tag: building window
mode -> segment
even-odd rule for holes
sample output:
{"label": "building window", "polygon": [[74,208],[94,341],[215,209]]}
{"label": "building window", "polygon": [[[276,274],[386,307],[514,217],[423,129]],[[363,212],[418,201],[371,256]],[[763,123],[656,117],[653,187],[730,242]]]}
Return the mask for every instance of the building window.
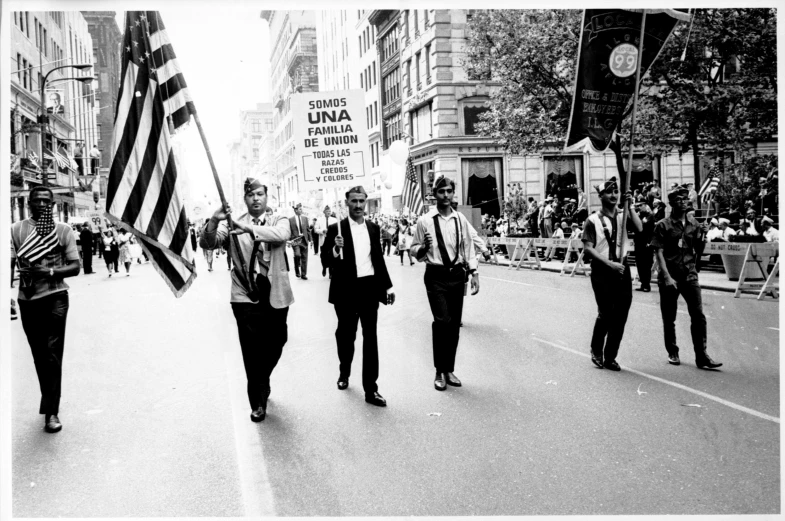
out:
{"label": "building window", "polygon": [[552,195],[557,197],[561,200],[567,198],[577,200],[578,195],[577,188],[584,189],[583,177],[583,160],[582,156],[544,156],[546,196]]}
{"label": "building window", "polygon": [[423,30],[427,29],[429,25],[429,11],[430,10],[427,9],[423,10],[424,21],[423,19]]}
{"label": "building window", "polygon": [[383,78],[383,94],[382,105],[386,106],[399,99],[400,97],[400,68],[396,68],[389,74]]}
{"label": "building window", "polygon": [[430,45],[426,45],[425,48],[425,82],[428,86],[431,82],[430,58]]}
{"label": "building window", "polygon": [[378,102],[374,100],[374,111],[373,109],[374,117],[374,126],[378,125],[379,121]]}
{"label": "building window", "polygon": [[416,39],[419,35],[418,13],[417,10],[413,10],[413,18],[414,32],[414,36]]}
{"label": "building window", "polygon": [[384,121],[384,148],[387,149],[393,141],[400,139],[401,135],[401,117],[400,113],[396,113]]}
{"label": "building window", "polygon": [[398,27],[396,25],[382,37],[381,59],[380,62],[384,63],[391,58],[397,53],[399,48],[398,33]]}
{"label": "building window", "polygon": [[497,218],[501,216],[504,180],[502,158],[473,158],[469,159],[463,158],[461,162],[461,169],[463,192],[463,198],[465,204],[474,208],[479,208],[482,215],[488,214]]}
{"label": "building window", "polygon": [[406,41],[410,40],[409,39],[409,17],[410,11],[408,10],[404,10],[403,15],[404,32],[403,36]]}
{"label": "building window", "polygon": [[484,103],[468,103],[463,105],[463,119],[464,135],[477,135],[476,125],[480,122],[480,115],[490,110]]}
{"label": "building window", "polygon": [[430,103],[426,105],[410,112],[410,133],[415,143],[421,143],[432,138],[432,105]]}
{"label": "building window", "polygon": [[406,92],[408,96],[411,96],[412,92],[411,70],[411,66],[412,64],[411,59],[406,62],[406,78],[407,76],[406,87],[407,91]]}

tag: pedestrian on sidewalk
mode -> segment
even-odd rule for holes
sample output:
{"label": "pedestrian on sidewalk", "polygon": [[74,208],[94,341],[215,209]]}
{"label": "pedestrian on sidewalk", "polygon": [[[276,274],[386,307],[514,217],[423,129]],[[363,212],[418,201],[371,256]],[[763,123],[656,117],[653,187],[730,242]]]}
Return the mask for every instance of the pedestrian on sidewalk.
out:
{"label": "pedestrian on sidewalk", "polygon": [[108,272],[108,276],[111,277],[113,269],[118,272],[118,259],[119,251],[116,242],[113,230],[109,227],[103,234],[102,240],[103,256]]}
{"label": "pedestrian on sidewalk", "polygon": [[401,221],[401,227],[399,231],[398,247],[398,251],[401,261],[401,265],[404,266],[404,254],[407,254],[409,259],[410,265],[414,265],[414,260],[413,260],[410,248],[413,234],[412,228],[406,218]]}
{"label": "pedestrian on sidewalk", "polygon": [[655,224],[652,211],[648,204],[644,203],[639,205],[638,211],[642,226],[642,230],[634,236],[635,261],[641,286],[636,290],[644,292],[651,292],[650,285],[654,255],[654,251],[650,244],[652,240]]}
{"label": "pedestrian on sidewalk", "polygon": [[[236,321],[247,381],[247,393],[252,412],[250,417],[254,423],[265,420],[270,392],[270,377],[282,354],[282,350],[288,338],[287,319],[289,306],[295,301],[290,287],[288,261],[286,255],[286,242],[291,236],[290,224],[285,216],[266,215],[267,197],[267,187],[256,179],[247,178],[244,184],[245,202],[248,211],[241,216],[232,218],[232,235],[236,235],[239,243],[238,259],[242,256],[248,269],[247,273],[242,272],[241,266],[235,265],[233,270],[230,302]],[[229,246],[230,231],[225,219],[233,212],[227,203],[224,208],[219,207],[205,225],[201,236],[200,245],[205,251]]]}
{"label": "pedestrian on sidewalk", "polygon": [[[379,371],[377,329],[379,303],[392,305],[396,299],[382,252],[379,226],[364,217],[364,209],[367,199],[367,194],[362,186],[354,186],[345,193],[349,216],[338,223],[328,227],[321,258],[323,265],[333,268],[328,300],[334,306],[338,322],[335,334],[339,361],[339,374],[337,385],[339,390],[347,390],[354,353],[358,322],[362,324],[363,348],[362,382],[366,403],[382,407],[386,406],[386,400],[379,394],[377,383]],[[341,235],[337,234],[340,225]]]}
{"label": "pedestrian on sidewalk", "polygon": [[[608,181],[596,187],[602,208],[588,217],[584,225],[582,240],[584,244],[584,254],[591,259],[591,282],[598,308],[598,315],[595,322],[591,342],[591,360],[598,367],[620,372],[620,367],[616,360],[632,300],[632,285],[630,268],[626,258],[621,258],[621,245],[627,238],[621,234],[623,219],[623,212],[619,210],[620,191],[615,177],[611,177]],[[634,208],[632,193],[628,191],[624,196],[631,206],[627,225],[637,232],[641,231],[641,222]]]}
{"label": "pedestrian on sidewalk", "polygon": [[479,276],[477,272],[477,260],[467,218],[452,208],[451,204],[455,191],[455,182],[441,174],[434,179],[433,191],[436,201],[436,207],[421,217],[417,222],[411,247],[418,261],[426,263],[424,281],[430,306],[434,319],[432,326],[434,364],[436,372],[434,385],[437,390],[444,391],[448,385],[459,387],[461,383],[454,373],[466,284],[471,276],[472,296],[479,292]]}
{"label": "pedestrian on sidewalk", "polygon": [[126,230],[121,230],[116,239],[119,247],[119,261],[125,266],[126,276],[130,276],[130,270],[133,259],[133,255],[131,249],[131,244],[132,234]]}
{"label": "pedestrian on sidewalk", "polygon": [[660,306],[663,324],[665,348],[668,354],[668,362],[673,365],[680,365],[679,348],[676,343],[675,321],[677,314],[679,294],[683,297],[687,304],[691,322],[691,333],[697,366],[702,369],[714,369],[723,365],[711,359],[707,352],[707,323],[702,308],[702,295],[695,263],[700,257],[705,247],[704,238],[705,231],[694,218],[687,216],[689,192],[686,186],[677,186],[668,195],[671,212],[670,216],[656,224],[651,245],[656,251],[659,267],[658,283],[660,296]]}
{"label": "pedestrian on sidewalk", "polygon": [[[331,215],[331,211],[329,205],[324,207],[323,215],[316,220],[314,227],[315,232],[318,236],[318,246],[320,252],[326,237],[327,230],[329,226],[338,222],[336,218]],[[327,275],[327,267],[323,265],[322,272],[323,277]]]}
{"label": "pedestrian on sidewalk", "polygon": [[302,213],[302,203],[297,203],[294,208],[294,216],[289,219],[291,230],[292,240],[290,241],[293,253],[296,277],[307,281],[307,272],[309,245],[311,239],[307,219]]}
{"label": "pedestrian on sidewalk", "polygon": [[213,259],[213,250],[208,248],[206,248],[200,244],[202,248],[204,257],[208,266],[208,271],[211,272],[213,271],[212,267]]}
{"label": "pedestrian on sidewalk", "polygon": [[80,233],[80,240],[82,247],[82,252],[83,256],[82,258],[84,274],[90,274],[94,273],[92,269],[93,249],[93,235],[88,225],[84,225]]}
{"label": "pedestrian on sidewalk", "polygon": [[31,190],[28,198],[31,217],[13,224],[11,228],[12,258],[17,259],[20,278],[20,287],[17,299],[23,328],[31,349],[41,392],[39,414],[45,414],[45,431],[52,433],[60,431],[62,427],[59,417],[59,407],[61,395],[62,367],[67,316],[69,305],[68,285],[64,282],[65,278],[78,275],[80,266],[76,244],[70,226],[62,223],[54,223],[52,215],[54,195],[51,189],[37,185]]}
{"label": "pedestrian on sidewalk", "polygon": [[380,226],[382,245],[382,250],[385,255],[389,257],[390,253],[392,240],[392,236],[389,225],[383,220]]}

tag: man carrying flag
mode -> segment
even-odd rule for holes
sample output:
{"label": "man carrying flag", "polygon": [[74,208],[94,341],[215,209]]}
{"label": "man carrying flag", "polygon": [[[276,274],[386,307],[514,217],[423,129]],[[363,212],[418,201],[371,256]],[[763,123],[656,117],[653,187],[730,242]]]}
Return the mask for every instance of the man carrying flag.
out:
{"label": "man carrying flag", "polygon": [[113,155],[107,184],[107,218],[118,227],[127,230],[137,238],[156,269],[178,298],[186,291],[195,277],[193,252],[188,246],[188,223],[170,137],[170,129],[174,131],[187,124],[196,111],[158,11],[138,12],[131,11],[126,14],[125,33],[122,45],[122,81],[118,97],[112,147]]}
{"label": "man carrying flag", "polygon": [[70,227],[66,224],[54,223],[52,215],[54,200],[53,192],[47,187],[37,186],[31,190],[29,197],[31,218],[14,223],[11,228],[12,258],[17,259],[20,282],[18,301],[23,327],[31,349],[42,395],[38,414],[45,414],[45,432],[55,433],[63,429],[58,416],[61,392],[62,366],[66,322],[69,305],[68,286],[62,279],[78,275],[80,266],[76,242]]}
{"label": "man carrying flag", "polygon": [[[245,201],[248,212],[232,220],[233,230],[229,230],[226,221],[232,210],[227,204],[225,208],[219,207],[203,228],[200,245],[204,250],[220,248],[223,244],[228,249],[228,240],[233,234],[239,237],[239,251],[231,248],[231,254],[236,256],[232,273],[231,304],[236,321],[247,379],[247,392],[252,411],[251,419],[254,423],[265,420],[270,387],[270,377],[281,356],[283,347],[288,339],[287,317],[289,307],[294,301],[290,285],[286,252],[286,243],[291,237],[291,228],[288,219],[281,215],[275,216],[266,214],[267,196],[267,187],[255,179],[247,178],[244,185]],[[249,274],[243,272],[242,265],[250,266]]]}

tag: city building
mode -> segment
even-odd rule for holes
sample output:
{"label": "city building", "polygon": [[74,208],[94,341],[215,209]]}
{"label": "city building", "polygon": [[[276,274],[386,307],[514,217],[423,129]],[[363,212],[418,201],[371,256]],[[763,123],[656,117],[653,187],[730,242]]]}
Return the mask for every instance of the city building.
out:
{"label": "city building", "polygon": [[278,193],[280,187],[277,183],[275,172],[275,165],[272,159],[271,138],[274,128],[272,103],[258,103],[255,109],[241,111],[239,117],[241,137],[229,143],[230,168],[231,178],[225,190],[227,199],[236,207],[242,207],[244,201],[243,184],[247,177],[257,178],[268,187],[268,205],[278,207]]}
{"label": "city building", "polygon": [[111,147],[114,121],[114,112],[117,105],[117,99],[121,76],[121,57],[120,48],[123,34],[117,24],[115,11],[82,11],[83,15],[88,24],[88,29],[92,38],[93,46],[93,75],[97,78],[94,82],[95,92],[96,111],[97,142],[100,153],[100,178],[93,181],[92,192],[100,191],[100,199],[99,204],[102,208],[105,203],[107,179],[112,157]]}
{"label": "city building", "polygon": [[268,22],[271,36],[271,48],[270,65],[272,74],[273,128],[272,154],[275,162],[275,170],[272,184],[276,190],[275,196],[280,207],[285,208],[299,202],[312,208],[317,205],[318,191],[308,191],[301,185],[302,175],[294,161],[295,155],[291,111],[291,95],[300,92],[313,92],[319,90],[319,73],[317,59],[316,28],[316,12],[303,10],[289,11],[262,11],[260,17]]}
{"label": "city building", "polygon": [[[31,187],[44,183],[44,175],[55,194],[57,220],[66,221],[69,216],[80,216],[93,207],[92,194],[82,190],[79,184],[77,165],[73,158],[79,144],[89,151],[99,140],[96,118],[94,93],[90,81],[78,81],[80,77],[93,76],[92,67],[81,70],[69,67],[50,73],[55,68],[65,65],[93,64],[92,40],[85,17],[78,11],[15,11],[10,14],[13,19],[10,39],[11,47],[11,221],[27,218],[26,200]],[[50,109],[41,110],[42,84],[46,76],[45,103]]]}

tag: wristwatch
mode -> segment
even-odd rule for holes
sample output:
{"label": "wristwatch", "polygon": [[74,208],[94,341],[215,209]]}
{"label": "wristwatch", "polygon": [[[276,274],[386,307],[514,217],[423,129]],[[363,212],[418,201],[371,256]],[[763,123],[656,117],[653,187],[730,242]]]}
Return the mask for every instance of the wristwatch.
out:
{"label": "wristwatch", "polygon": [[49,276],[52,277],[53,277],[54,273],[53,268],[50,268],[49,272]]}

